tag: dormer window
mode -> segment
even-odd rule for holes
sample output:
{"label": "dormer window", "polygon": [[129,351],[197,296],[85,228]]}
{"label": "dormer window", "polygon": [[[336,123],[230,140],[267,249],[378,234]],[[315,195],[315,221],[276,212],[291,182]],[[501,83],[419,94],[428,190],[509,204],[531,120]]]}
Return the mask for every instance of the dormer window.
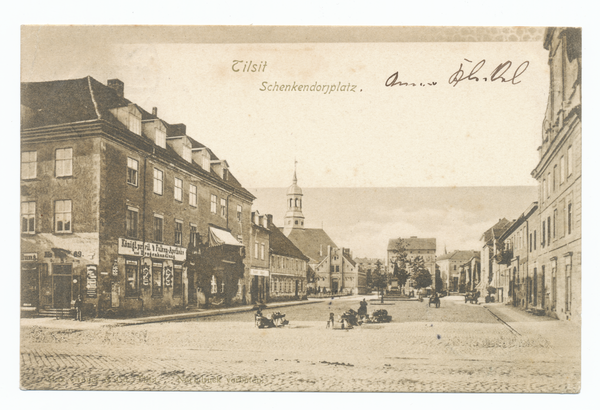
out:
{"label": "dormer window", "polygon": [[184,145],[182,148],[182,156],[185,161],[190,162],[192,161],[192,151],[190,147]]}
{"label": "dormer window", "polygon": [[156,128],[155,131],[155,144],[159,146],[164,149],[166,148],[166,132],[160,128]]}
{"label": "dormer window", "polygon": [[130,131],[138,135],[141,135],[141,116],[140,116],[138,111],[137,110],[133,110],[129,112],[129,113],[127,126]]}
{"label": "dormer window", "polygon": [[204,170],[208,172],[210,172],[210,159],[206,152],[206,155],[203,155],[202,158],[202,163],[201,165]]}

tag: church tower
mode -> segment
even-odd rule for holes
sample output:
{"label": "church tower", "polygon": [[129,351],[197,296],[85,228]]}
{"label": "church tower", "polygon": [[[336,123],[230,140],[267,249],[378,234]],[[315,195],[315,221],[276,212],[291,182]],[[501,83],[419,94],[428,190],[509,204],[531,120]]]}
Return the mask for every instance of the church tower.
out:
{"label": "church tower", "polygon": [[286,197],[287,203],[287,211],[284,220],[284,228],[283,232],[287,237],[293,229],[304,229],[304,217],[302,211],[302,196],[303,196],[301,188],[297,184],[296,168],[294,170],[293,183],[288,189]]}

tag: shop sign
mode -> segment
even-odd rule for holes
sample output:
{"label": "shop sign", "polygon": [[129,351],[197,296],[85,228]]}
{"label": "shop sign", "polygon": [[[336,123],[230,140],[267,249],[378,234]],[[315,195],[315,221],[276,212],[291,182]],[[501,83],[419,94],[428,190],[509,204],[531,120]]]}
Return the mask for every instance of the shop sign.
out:
{"label": "shop sign", "polygon": [[118,252],[120,255],[135,256],[140,257],[142,256],[154,258],[182,261],[186,260],[186,248],[160,244],[147,242],[147,243],[140,241],[123,238],[119,238],[118,245]]}
{"label": "shop sign", "polygon": [[172,286],[173,278],[172,267],[170,266],[165,266],[164,273],[165,277],[164,281],[165,287],[170,287]]}
{"label": "shop sign", "polygon": [[119,272],[118,268],[118,264],[116,262],[116,260],[112,267],[112,275],[116,277],[117,275],[118,277],[118,272]]}
{"label": "shop sign", "polygon": [[97,265],[87,265],[86,274],[87,278],[86,283],[86,296],[89,298],[93,298],[97,297]]}
{"label": "shop sign", "polygon": [[144,265],[142,269],[142,285],[147,287],[148,286],[150,285],[150,269],[148,265]]}
{"label": "shop sign", "polygon": [[37,253],[23,253],[22,256],[22,261],[33,261],[33,262],[37,261]]}
{"label": "shop sign", "polygon": [[268,270],[254,269],[250,269],[250,274],[254,276],[264,276],[268,277],[269,276],[269,272]]}

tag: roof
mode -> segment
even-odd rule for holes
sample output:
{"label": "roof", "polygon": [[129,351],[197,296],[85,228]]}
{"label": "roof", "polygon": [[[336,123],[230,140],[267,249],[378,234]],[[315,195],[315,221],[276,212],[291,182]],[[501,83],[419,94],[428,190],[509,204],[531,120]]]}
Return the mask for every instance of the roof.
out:
{"label": "roof", "polygon": [[536,212],[538,208],[538,202],[534,202],[528,207],[523,214],[522,214],[515,220],[510,224],[507,227],[502,234],[497,238],[501,241],[503,241],[509,237],[513,233],[522,225]]}
{"label": "roof", "polygon": [[269,241],[271,253],[284,256],[302,259],[308,261],[310,261],[308,257],[302,253],[302,251],[295,246],[293,242],[286,237],[281,230],[276,227],[272,222],[269,222],[268,227],[271,233]]}
{"label": "roof", "polygon": [[[309,258],[311,263],[316,263],[321,261],[327,252],[327,246],[331,246],[333,248],[337,248],[337,246],[323,229],[308,229],[293,229],[287,237],[301,252]],[[322,247],[323,254],[320,253]]]}
{"label": "roof", "polygon": [[513,223],[505,218],[502,218],[482,235],[481,240],[483,240],[485,244],[489,243],[493,239],[498,239],[510,226]]}
{"label": "roof", "polygon": [[472,259],[474,257],[479,258],[480,252],[478,251],[468,250],[464,251],[458,250],[459,251],[454,251],[440,256],[436,258],[437,262],[444,260],[455,260],[459,261]]}
{"label": "roof", "polygon": [[404,246],[406,250],[436,250],[436,238],[422,238],[410,237],[412,238],[394,238],[389,240],[388,245],[388,251],[392,251],[396,249],[396,242],[400,239],[404,240]]}
{"label": "roof", "polygon": [[[380,259],[372,258],[354,258],[355,262],[356,262],[359,264],[374,264]],[[382,263],[384,262],[380,260]]]}
{"label": "roof", "polygon": [[21,104],[31,110],[30,115],[23,119],[21,128],[34,128],[44,126],[103,119],[113,123],[121,124],[108,110],[129,105],[130,101],[118,95],[116,91],[88,76],[83,78],[70,80],[21,83]]}
{"label": "roof", "polygon": [[[40,127],[89,121],[104,120],[121,129],[128,129],[109,110],[129,106],[132,102],[118,94],[115,90],[89,76],[85,78],[54,81],[21,83],[21,104],[23,108],[21,125],[22,129],[36,128]],[[165,125],[168,135],[180,135],[185,132],[185,124],[170,124],[140,107],[134,104],[141,111],[143,120],[159,120]],[[231,172],[228,172],[227,178],[224,182],[245,195],[254,198],[252,194],[244,188]],[[210,154],[211,160],[220,160],[213,152],[202,144],[187,136],[191,142],[193,148],[206,148]],[[166,152],[171,156],[181,158],[167,143]],[[208,174],[222,180],[222,178],[211,170]],[[197,164],[196,170],[202,173],[207,173]]]}

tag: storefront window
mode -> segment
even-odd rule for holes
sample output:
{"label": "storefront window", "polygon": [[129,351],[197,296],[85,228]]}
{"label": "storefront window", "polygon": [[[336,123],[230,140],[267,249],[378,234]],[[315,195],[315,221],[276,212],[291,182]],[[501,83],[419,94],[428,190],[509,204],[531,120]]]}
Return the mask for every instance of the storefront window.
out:
{"label": "storefront window", "polygon": [[154,262],[152,270],[152,296],[163,296],[163,283],[162,279],[163,269],[163,264],[159,262]]}
{"label": "storefront window", "polygon": [[138,260],[125,259],[126,284],[125,295],[127,297],[133,297],[138,296],[139,292],[139,277],[138,273],[139,271],[138,264]]}

